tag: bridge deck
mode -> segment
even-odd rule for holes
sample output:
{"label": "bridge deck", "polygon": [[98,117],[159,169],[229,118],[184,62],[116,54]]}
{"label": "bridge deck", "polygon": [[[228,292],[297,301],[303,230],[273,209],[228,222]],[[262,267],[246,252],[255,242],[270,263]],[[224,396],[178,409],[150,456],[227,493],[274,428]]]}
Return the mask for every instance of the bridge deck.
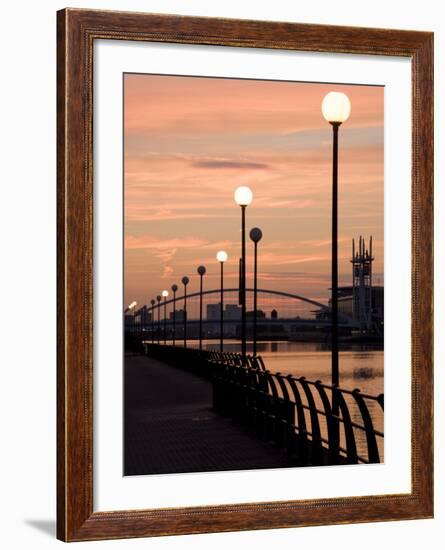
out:
{"label": "bridge deck", "polygon": [[291,466],[286,453],[248,433],[241,427],[213,412],[212,408],[212,388],[211,383],[196,376],[144,356],[125,356],[125,475],[134,475],[191,472],[274,468]]}

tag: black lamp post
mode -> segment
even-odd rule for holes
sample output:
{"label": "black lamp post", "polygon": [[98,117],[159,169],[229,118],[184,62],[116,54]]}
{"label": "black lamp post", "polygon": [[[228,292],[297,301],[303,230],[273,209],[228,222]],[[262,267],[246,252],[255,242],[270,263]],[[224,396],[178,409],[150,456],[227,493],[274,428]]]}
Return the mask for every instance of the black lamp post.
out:
{"label": "black lamp post", "polygon": [[134,323],[133,321],[134,327],[134,333],[137,339],[138,335],[138,325],[137,316],[138,312],[135,307],[134,309],[133,316]]}
{"label": "black lamp post", "polygon": [[[125,346],[130,345],[131,340],[131,348],[133,348],[135,341],[135,307],[137,303],[136,301],[132,301],[124,311],[125,328],[125,332],[128,332],[130,337],[129,342],[125,342]],[[128,324],[126,323],[128,318]]]}
{"label": "black lamp post", "polygon": [[173,293],[173,325],[172,342],[173,346],[175,346],[175,342],[176,320],[176,293],[178,289],[177,285],[173,284],[171,288],[171,289]]}
{"label": "black lamp post", "polygon": [[224,336],[223,325],[224,297],[223,299],[224,287],[223,281],[224,277],[224,262],[227,261],[228,257],[227,253],[222,250],[217,253],[216,257],[220,265],[220,352],[224,351],[223,350],[223,342]]}
{"label": "black lamp post", "polygon": [[163,290],[162,292],[162,296],[164,299],[164,345],[166,345],[167,325],[167,320],[166,301],[169,294],[167,290]]}
{"label": "black lamp post", "polygon": [[142,313],[141,322],[142,323],[141,330],[141,334],[142,340],[144,336],[144,332],[146,332],[146,321],[147,311],[147,307],[145,304],[142,309]]}
{"label": "black lamp post", "polygon": [[156,298],[158,303],[157,310],[158,315],[157,334],[157,340],[158,346],[160,343],[160,303],[162,298],[159,294]]}
{"label": "black lamp post", "polygon": [[258,243],[262,237],[262,233],[261,229],[254,227],[256,228],[252,228],[249,235],[254,244],[254,290],[253,323],[253,355],[256,356],[257,352],[257,249]]}
{"label": "black lamp post", "polygon": [[154,308],[155,303],[156,303],[154,299],[151,299],[150,304],[151,302],[151,324],[152,340],[152,344],[154,344],[154,317],[155,313]]}
{"label": "black lamp post", "polygon": [[349,99],[345,94],[338,92],[330,92],[324,98],[322,104],[322,112],[325,119],[332,125],[333,135],[333,159],[332,182],[332,257],[331,306],[331,354],[332,362],[331,367],[332,399],[333,431],[332,439],[333,443],[332,447],[334,450],[333,462],[337,462],[338,451],[340,439],[340,430],[338,418],[340,411],[337,393],[336,389],[339,385],[339,357],[338,334],[338,136],[340,125],[348,119],[351,108]]}
{"label": "black lamp post", "polygon": [[324,98],[322,104],[322,112],[325,119],[332,125],[333,133],[333,160],[332,183],[332,243],[331,290],[331,322],[332,332],[331,336],[332,356],[332,370],[331,375],[332,381],[332,385],[337,387],[339,384],[339,361],[338,338],[338,138],[339,128],[342,123],[348,119],[351,109],[350,101],[344,93],[336,92],[330,92]]}
{"label": "black lamp post", "polygon": [[241,354],[244,361],[246,356],[246,261],[245,238],[245,213],[247,206],[251,204],[253,196],[251,189],[245,186],[241,186],[236,189],[234,195],[235,202],[241,207],[241,261],[240,284],[240,298],[242,310],[241,327]]}
{"label": "black lamp post", "polygon": [[183,328],[184,346],[186,349],[187,345],[187,286],[189,282],[189,278],[185,275],[182,279],[182,282],[184,286],[184,301],[183,322]]}
{"label": "black lamp post", "polygon": [[197,269],[197,271],[200,277],[200,289],[199,322],[199,349],[202,350],[202,316],[203,310],[202,312],[203,300],[203,277],[206,272],[206,270],[205,266],[200,265]]}

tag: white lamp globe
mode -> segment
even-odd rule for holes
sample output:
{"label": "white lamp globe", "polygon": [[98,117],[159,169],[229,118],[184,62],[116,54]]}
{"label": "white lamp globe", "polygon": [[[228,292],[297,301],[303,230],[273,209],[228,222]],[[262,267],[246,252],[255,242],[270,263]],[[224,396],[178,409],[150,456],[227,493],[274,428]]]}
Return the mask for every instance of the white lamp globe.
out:
{"label": "white lamp globe", "polygon": [[235,202],[240,206],[247,206],[251,204],[253,198],[253,194],[250,188],[246,186],[241,186],[237,188],[236,189],[234,195]]}
{"label": "white lamp globe", "polygon": [[163,290],[162,293],[162,295],[164,298],[168,297],[169,293],[167,290]]}
{"label": "white lamp globe", "polygon": [[129,309],[133,309],[137,304],[136,300],[135,302],[134,300],[128,307]]}
{"label": "white lamp globe", "polygon": [[327,121],[331,123],[338,123],[340,124],[344,122],[349,118],[351,111],[351,104],[347,95],[340,92],[329,92],[324,98],[322,102],[322,114]]}
{"label": "white lamp globe", "polygon": [[216,258],[218,262],[223,262],[227,261],[228,257],[228,255],[225,251],[221,250],[217,252]]}

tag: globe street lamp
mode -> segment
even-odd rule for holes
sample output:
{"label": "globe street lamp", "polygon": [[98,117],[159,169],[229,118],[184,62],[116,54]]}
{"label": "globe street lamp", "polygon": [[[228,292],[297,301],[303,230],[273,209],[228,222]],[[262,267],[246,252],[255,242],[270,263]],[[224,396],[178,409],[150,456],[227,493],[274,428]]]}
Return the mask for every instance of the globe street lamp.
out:
{"label": "globe street lamp", "polygon": [[171,289],[173,293],[173,328],[172,341],[174,347],[175,345],[175,340],[176,320],[176,293],[179,287],[175,284],[173,284],[171,288]]}
{"label": "globe street lamp", "polygon": [[223,330],[223,309],[224,297],[223,299],[224,288],[223,279],[224,269],[223,267],[228,258],[227,252],[221,250],[217,252],[216,257],[217,261],[220,262],[220,352],[224,351],[223,350],[223,339],[224,335]]}
{"label": "globe street lamp", "polygon": [[255,227],[251,229],[249,235],[254,244],[254,295],[253,328],[253,355],[256,356],[257,348],[257,249],[258,243],[262,237],[262,233],[261,229]]}
{"label": "globe street lamp", "polygon": [[206,270],[205,266],[200,265],[197,269],[197,273],[199,274],[200,278],[200,294],[199,317],[199,349],[202,350],[202,316],[203,294],[202,296],[203,288],[203,277],[206,272]]}
{"label": "globe street lamp", "polygon": [[189,282],[189,278],[185,275],[182,279],[182,282],[184,286],[184,300],[183,321],[183,328],[184,346],[186,349],[187,345],[187,286]]}
{"label": "globe street lamp", "polygon": [[351,111],[351,107],[349,99],[344,93],[336,92],[330,92],[324,98],[322,104],[322,113],[325,119],[332,125],[333,133],[333,160],[332,183],[332,264],[331,272],[332,274],[331,289],[331,382],[333,387],[332,392],[332,413],[334,421],[333,426],[333,448],[336,455],[340,439],[338,418],[339,414],[339,406],[336,389],[339,384],[339,361],[338,338],[338,135],[340,125],[348,119]]}
{"label": "globe street lamp", "polygon": [[126,313],[130,311],[132,309],[138,304],[136,303],[138,302],[134,301],[133,302],[132,301],[126,309],[125,309],[124,313]]}
{"label": "globe street lamp", "polygon": [[234,197],[235,202],[241,207],[241,254],[240,287],[240,300],[242,309],[241,330],[241,353],[244,361],[246,356],[246,266],[245,235],[245,215],[246,207],[251,204],[253,197],[251,189],[246,186],[240,186],[235,190]]}
{"label": "globe street lamp", "polygon": [[152,307],[151,310],[151,324],[152,340],[152,344],[154,344],[154,307],[155,303],[156,303],[154,299],[150,299],[152,300],[150,302]]}
{"label": "globe street lamp", "polygon": [[169,294],[170,293],[166,290],[163,290],[162,292],[162,296],[164,299],[164,345],[166,345],[167,323],[166,304],[166,300]]}
{"label": "globe street lamp", "polygon": [[157,335],[157,340],[158,346],[160,343],[160,303],[162,298],[159,294],[156,298],[158,303],[157,310],[158,316]]}

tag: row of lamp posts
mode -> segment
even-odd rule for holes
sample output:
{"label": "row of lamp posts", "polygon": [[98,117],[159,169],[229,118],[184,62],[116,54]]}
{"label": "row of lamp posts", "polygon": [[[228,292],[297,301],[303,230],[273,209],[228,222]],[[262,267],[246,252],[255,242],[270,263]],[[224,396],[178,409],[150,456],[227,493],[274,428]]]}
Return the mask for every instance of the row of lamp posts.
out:
{"label": "row of lamp posts", "polygon": [[[252,202],[253,194],[249,187],[241,186],[236,189],[234,195],[235,201],[241,208],[241,231],[242,235],[241,244],[239,300],[242,309],[241,320],[241,356],[246,357],[246,256],[245,233],[245,214],[247,206]],[[257,310],[257,246],[262,237],[262,231],[258,228],[253,228],[249,235],[254,244],[254,293],[253,352],[256,356]],[[223,325],[224,309],[224,263],[228,260],[228,255],[223,249],[217,252],[216,258],[220,265],[220,351],[223,351],[224,329]],[[164,297],[164,324],[163,328],[164,344],[166,344],[167,332],[167,318],[166,301],[169,294],[168,290],[164,290],[156,299],[158,303],[157,310],[158,314],[157,325],[157,342],[160,343],[160,302]],[[203,299],[203,277],[206,272],[205,266],[201,265],[197,268],[197,272],[200,277],[199,330],[199,349],[202,349]],[[187,347],[187,287],[190,279],[185,275],[181,280],[184,287],[183,328],[183,335],[184,347]],[[179,288],[174,284],[171,288],[173,292],[173,316],[172,344],[176,344],[176,292]],[[154,341],[154,308],[156,301],[151,299],[151,323],[152,341]]]}
{"label": "row of lamp posts", "polygon": [[[256,355],[257,345],[257,246],[262,237],[262,231],[255,227],[249,233],[250,238],[254,244],[254,300],[253,323],[253,354]],[[220,265],[220,351],[223,351],[224,327],[223,329],[224,307],[224,264],[228,259],[227,251],[221,250],[216,253],[216,258]],[[242,283],[240,289],[240,305],[244,304],[244,311],[246,302],[245,269],[245,213],[243,219],[242,231],[244,236],[243,241],[242,251],[240,279]],[[196,269],[200,277],[199,328],[199,349],[202,349],[202,340],[203,333],[202,329],[203,319],[203,277],[206,272],[205,266],[201,265]],[[157,296],[158,306],[157,340],[160,344],[160,300],[164,297],[164,344],[166,344],[167,326],[167,318],[166,301],[169,294],[168,290],[163,290],[160,296]],[[187,286],[189,282],[189,278],[185,276],[181,279],[184,286],[184,303],[183,316],[184,326],[183,330],[184,344],[185,348],[187,344]],[[172,319],[173,323],[172,338],[173,345],[175,345],[176,321],[176,291],[179,289],[175,283],[171,288],[173,292],[173,308]],[[244,343],[243,350],[246,346],[246,314],[242,315],[242,334],[241,339]],[[152,307],[151,324],[152,339],[154,342],[154,308],[156,301],[152,299],[150,303]],[[250,197],[252,198],[252,193],[249,188]],[[245,204],[242,212],[245,212]]]}
{"label": "row of lamp posts", "polygon": [[[331,273],[331,339],[332,352],[331,377],[333,387],[337,387],[339,383],[338,319],[338,138],[340,125],[349,118],[351,107],[349,99],[343,92],[329,92],[324,98],[322,104],[322,113],[327,122],[331,124],[333,132],[332,173],[332,228]],[[249,187],[241,186],[235,190],[234,200],[241,208],[241,248],[240,271],[239,300],[242,309],[241,330],[241,351],[242,357],[246,357],[246,257],[245,228],[246,208],[251,204],[253,196]],[[262,236],[261,230],[255,228],[250,231],[250,237],[254,243],[254,312],[253,335],[254,347],[253,352],[256,356],[257,304],[257,245]],[[220,307],[220,349],[223,350],[223,264],[228,259],[226,251],[219,251],[216,258],[220,263],[221,288]],[[200,314],[199,337],[200,349],[202,346],[202,296],[203,276],[206,271],[204,266],[198,266],[198,272],[200,279]],[[186,347],[187,287],[189,281],[188,277],[183,277],[182,282],[184,286],[184,347]],[[175,307],[177,286],[173,284],[173,343],[175,343]],[[161,293],[164,298],[164,343],[166,340],[166,299],[169,292],[165,290]],[[152,336],[154,333],[153,307],[156,301],[151,299],[152,311]],[[333,398],[333,413],[338,415],[338,405]],[[132,302],[125,312],[133,310],[137,302]],[[160,308],[158,304],[158,344],[160,339],[159,330],[159,312]],[[157,296],[158,303],[161,301],[161,296]]]}

